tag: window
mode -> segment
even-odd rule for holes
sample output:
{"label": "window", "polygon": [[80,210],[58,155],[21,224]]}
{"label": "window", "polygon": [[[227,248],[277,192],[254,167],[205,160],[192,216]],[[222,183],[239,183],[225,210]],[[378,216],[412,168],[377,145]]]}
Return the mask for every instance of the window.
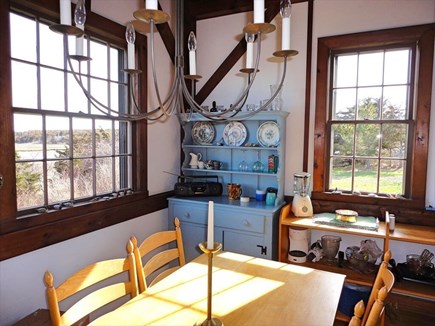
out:
{"label": "window", "polygon": [[[62,38],[48,30],[48,26],[59,21],[59,0],[0,0],[0,43],[9,45],[0,47],[0,173],[3,183],[0,188],[0,261],[74,237],[166,208],[169,192],[148,197],[147,182],[147,123],[143,121],[126,122],[114,113],[110,118],[92,108],[79,90],[66,63],[62,51],[54,52],[54,47],[62,49]],[[119,68],[124,65],[125,37],[125,27],[97,15],[87,8],[86,33],[89,37],[85,46],[85,54],[88,47],[94,60],[82,65],[82,78],[99,100],[121,112],[128,107],[125,92],[126,78]],[[147,52],[145,35],[136,34],[136,51],[138,68],[142,70],[137,87],[140,103],[146,103]],[[26,24],[24,36],[20,34],[17,24]],[[31,154],[22,152],[25,143],[30,144]],[[19,70],[25,71],[25,78],[20,78]],[[68,44],[74,52],[74,39]],[[32,127],[28,129],[28,118],[31,118]],[[36,130],[33,134],[25,131],[31,129]],[[118,196],[129,191],[130,195]],[[75,206],[71,207],[67,202],[73,202]]]}
{"label": "window", "polygon": [[375,203],[385,206],[391,205],[424,209],[426,181],[429,127],[427,123],[430,114],[433,55],[433,25],[422,25],[394,29],[320,38],[318,44],[318,50],[315,131],[314,146],[314,166],[313,199],[365,203],[373,203],[373,197],[377,197]]}
{"label": "window", "polygon": [[[64,60],[63,43],[63,35],[55,33],[49,29],[49,24],[34,18],[11,13],[10,17],[11,35],[12,81],[12,103],[14,115],[14,128],[17,189],[17,204],[20,214],[28,214],[34,211],[43,212],[48,209],[59,209],[65,205],[69,206],[82,202],[121,195],[131,192],[131,170],[132,154],[129,133],[131,129],[130,123],[119,118],[116,112],[125,112],[127,102],[125,94],[127,86],[125,74],[121,71],[124,66],[124,51],[109,43],[92,39],[87,42],[92,61],[84,61],[78,68],[78,62],[71,60]],[[69,63],[72,63],[74,71],[80,72],[80,67],[86,68],[80,77],[85,87],[89,87],[93,96],[103,104],[109,106],[115,113],[109,112],[109,116],[90,105],[71,72]],[[69,47],[69,53],[74,53],[74,45]]]}
{"label": "window", "polygon": [[410,73],[413,69],[414,63],[410,64],[413,51],[409,48],[344,52],[331,55],[332,80],[329,97],[331,101],[328,125],[328,135],[330,139],[327,190],[351,193],[391,196],[404,196],[407,176],[406,169],[409,158],[407,149],[409,144],[408,136],[412,121],[412,103],[409,99],[413,89]]}

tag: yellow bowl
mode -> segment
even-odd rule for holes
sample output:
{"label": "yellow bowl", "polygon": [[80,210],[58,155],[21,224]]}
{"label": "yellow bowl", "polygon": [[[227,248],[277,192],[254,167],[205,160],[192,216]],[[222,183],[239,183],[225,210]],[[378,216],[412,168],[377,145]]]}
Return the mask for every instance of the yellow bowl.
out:
{"label": "yellow bowl", "polygon": [[336,219],[341,221],[355,223],[357,220],[358,213],[356,211],[344,209],[340,209],[335,211],[336,215]]}

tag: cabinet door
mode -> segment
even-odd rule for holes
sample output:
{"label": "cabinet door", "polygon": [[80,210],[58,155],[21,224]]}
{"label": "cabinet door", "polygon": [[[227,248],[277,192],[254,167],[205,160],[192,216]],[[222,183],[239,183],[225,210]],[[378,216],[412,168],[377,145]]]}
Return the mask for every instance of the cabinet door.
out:
{"label": "cabinet door", "polygon": [[257,235],[248,233],[233,231],[235,230],[222,229],[223,241],[223,251],[229,251],[252,256],[256,257],[263,258],[271,259],[271,249],[264,245],[264,237]]}

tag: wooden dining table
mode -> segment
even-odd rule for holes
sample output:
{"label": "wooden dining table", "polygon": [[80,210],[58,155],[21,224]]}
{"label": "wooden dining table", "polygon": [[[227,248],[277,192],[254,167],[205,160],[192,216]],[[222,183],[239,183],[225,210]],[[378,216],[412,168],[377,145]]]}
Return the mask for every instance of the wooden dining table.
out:
{"label": "wooden dining table", "polygon": [[[217,252],[212,259],[212,285],[211,316],[220,320],[225,325],[305,325],[310,326],[333,325],[344,281],[345,275],[334,273],[228,252]],[[90,325],[129,325],[201,325],[207,318],[208,256],[203,254],[187,264],[113,311],[108,313],[93,321]]]}

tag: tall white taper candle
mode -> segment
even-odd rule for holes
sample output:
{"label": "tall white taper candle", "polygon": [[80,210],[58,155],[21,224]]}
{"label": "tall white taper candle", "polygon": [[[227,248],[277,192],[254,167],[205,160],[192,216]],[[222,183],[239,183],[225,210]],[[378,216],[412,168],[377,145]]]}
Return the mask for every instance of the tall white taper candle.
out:
{"label": "tall white taper candle", "polygon": [[254,0],[254,23],[264,23],[264,12],[265,8],[264,4],[264,0]]}
{"label": "tall white taper candle", "polygon": [[[81,56],[83,55],[83,48],[84,36],[79,36],[81,37],[76,37],[76,55]],[[84,30],[84,25],[76,25],[76,27],[81,28],[79,29]]]}
{"label": "tall white taper candle", "polygon": [[72,21],[71,14],[71,1],[69,0],[59,0],[60,2],[60,23],[64,25],[71,25]]}
{"label": "tall white taper candle", "polygon": [[127,44],[128,62],[128,69],[135,69],[135,44],[133,43],[129,43]]}
{"label": "tall white taper candle", "polygon": [[190,51],[189,52],[189,74],[192,75],[196,75],[196,51],[192,50]]}
{"label": "tall white taper candle", "polygon": [[252,42],[247,42],[246,62],[246,68],[249,69],[253,68],[254,67],[253,62],[253,47],[254,43]]}
{"label": "tall white taper candle", "polygon": [[290,17],[283,17],[282,20],[282,50],[290,50]]}
{"label": "tall white taper candle", "polygon": [[153,10],[157,10],[158,8],[158,0],[146,0],[145,5],[146,9]]}
{"label": "tall white taper candle", "polygon": [[213,201],[209,201],[208,212],[208,219],[207,238],[207,249],[211,250],[214,249],[214,203]]}

